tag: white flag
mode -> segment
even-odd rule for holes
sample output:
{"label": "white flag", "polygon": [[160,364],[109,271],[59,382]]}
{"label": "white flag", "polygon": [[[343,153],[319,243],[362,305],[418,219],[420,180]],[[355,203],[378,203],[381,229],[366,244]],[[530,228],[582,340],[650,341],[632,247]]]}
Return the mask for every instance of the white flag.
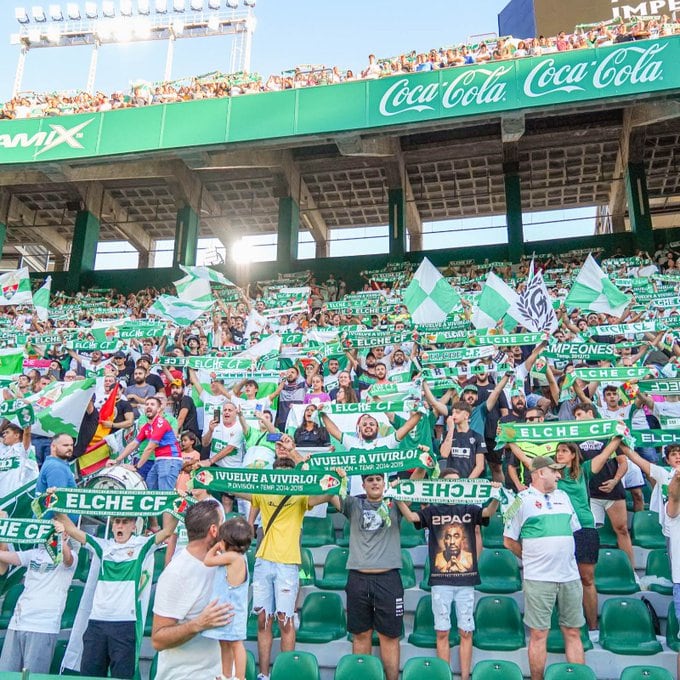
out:
{"label": "white flag", "polygon": [[553,332],[558,328],[558,323],[549,293],[540,271],[527,279],[525,288],[519,295],[509,312],[519,323],[532,332]]}

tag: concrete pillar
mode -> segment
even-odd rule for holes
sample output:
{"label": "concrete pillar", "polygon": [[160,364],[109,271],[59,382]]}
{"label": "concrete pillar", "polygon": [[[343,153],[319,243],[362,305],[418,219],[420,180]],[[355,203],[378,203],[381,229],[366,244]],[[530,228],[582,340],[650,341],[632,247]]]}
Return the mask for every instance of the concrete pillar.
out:
{"label": "concrete pillar", "polygon": [[76,292],[80,289],[84,275],[94,271],[100,227],[99,220],[90,212],[86,210],[79,210],[76,215],[67,281],[67,287],[70,292]]}
{"label": "concrete pillar", "polygon": [[138,260],[138,269],[146,269],[150,267],[150,251],[142,251],[138,251],[139,255]]}
{"label": "concrete pillar", "polygon": [[315,256],[317,259],[322,258],[329,258],[329,243],[328,239],[323,241],[315,241]]}
{"label": "concrete pillar", "polygon": [[635,236],[636,247],[652,255],[655,249],[653,233],[653,227],[650,209],[645,167],[643,162],[628,162],[626,176],[626,190],[628,205],[628,210],[631,226],[631,230]]}
{"label": "concrete pillar", "polygon": [[389,230],[389,256],[390,260],[394,260],[403,261],[405,254],[405,225],[404,221],[405,209],[405,198],[403,189],[399,188],[395,189],[388,189],[388,208]]}
{"label": "concrete pillar", "polygon": [[7,227],[5,224],[0,222],[0,259],[2,259],[2,252],[4,248],[5,238],[6,240]]}
{"label": "concrete pillar", "polygon": [[293,270],[293,266],[298,257],[298,243],[300,220],[299,207],[295,200],[289,196],[279,197],[278,231],[277,248],[277,264],[280,270],[284,272]]}
{"label": "concrete pillar", "polygon": [[173,257],[173,266],[176,267],[181,264],[188,266],[196,265],[199,225],[199,218],[197,214],[188,204],[179,209],[177,213]]}
{"label": "concrete pillar", "polygon": [[506,207],[506,219],[508,238],[508,249],[509,257],[512,262],[518,262],[524,253],[524,241],[521,194],[521,187],[518,162],[512,161],[503,164]]}

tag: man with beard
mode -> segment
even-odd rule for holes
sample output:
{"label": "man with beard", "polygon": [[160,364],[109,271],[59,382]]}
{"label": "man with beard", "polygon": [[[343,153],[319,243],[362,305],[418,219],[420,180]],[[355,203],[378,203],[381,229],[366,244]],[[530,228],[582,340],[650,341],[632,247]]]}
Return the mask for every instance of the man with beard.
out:
{"label": "man with beard", "polygon": [[324,375],[324,390],[329,393],[333,390],[337,389],[338,385],[340,370],[339,372],[340,366],[338,358],[330,358],[327,362],[327,371]]}
{"label": "man with beard", "polygon": [[134,416],[136,420],[139,416],[139,408],[143,406],[147,398],[156,394],[156,388],[147,382],[147,377],[148,371],[143,366],[138,364],[133,373],[133,382],[125,390],[125,396],[133,408]]}
{"label": "man with beard", "polygon": [[411,379],[412,367],[412,362],[406,359],[406,356],[403,349],[397,347],[389,356],[389,360],[391,368],[388,372],[388,377],[391,382],[405,382]]}
{"label": "man with beard", "polygon": [[158,652],[158,677],[164,680],[185,680],[190,677],[199,678],[220,677],[222,669],[219,641],[200,635],[202,631],[226,625],[233,618],[232,605],[211,601],[213,584],[216,568],[206,567],[204,563],[205,556],[216,543],[222,516],[216,503],[208,501],[200,501],[187,510],[184,521],[189,542],[186,547],[175,556],[161,574],[156,589],[151,643]]}
{"label": "man with beard", "polygon": [[288,369],[279,397],[279,401],[276,420],[276,427],[280,430],[285,430],[286,423],[290,409],[293,404],[302,404],[307,390],[306,381],[300,377],[299,370],[294,365]]}
{"label": "man with beard", "polygon": [[185,388],[183,380],[179,379],[174,379],[171,384],[171,404],[172,414],[177,420],[177,432],[190,431],[200,438],[200,430],[198,426],[197,411],[193,399],[185,394]]}

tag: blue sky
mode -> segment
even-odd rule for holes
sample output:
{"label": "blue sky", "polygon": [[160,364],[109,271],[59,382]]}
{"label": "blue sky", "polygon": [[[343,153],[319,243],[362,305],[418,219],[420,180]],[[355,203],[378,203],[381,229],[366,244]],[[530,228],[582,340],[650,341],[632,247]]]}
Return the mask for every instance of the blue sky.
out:
{"label": "blue sky", "polygon": [[[365,67],[368,53],[389,57],[414,49],[420,51],[461,42],[475,34],[494,33],[497,29],[497,15],[507,0],[483,0],[479,2],[464,2],[460,0],[392,1],[351,0],[316,2],[309,0],[259,0],[255,9],[257,25],[253,43],[252,70],[265,76],[304,64],[323,64],[358,71]],[[162,79],[166,53],[165,42],[157,41],[101,47],[95,88],[105,91],[128,90],[130,82],[139,79],[154,81]],[[22,89],[40,91],[84,89],[90,56],[90,47],[36,49],[28,54]],[[231,42],[229,36],[177,41],[172,77],[177,78],[217,70],[228,71]],[[38,0],[25,3],[3,0],[0,4],[0,100],[10,99],[18,55],[18,47],[10,44],[10,34],[18,30],[13,8],[40,4]],[[442,238],[450,239],[460,246],[503,240],[504,229],[487,229],[476,234],[456,235],[451,231],[468,225],[451,222],[437,225],[425,225],[425,247],[443,247]],[[252,244],[260,259],[270,259],[270,253],[275,253],[273,237],[267,237],[269,246]],[[102,252],[97,267],[121,266],[121,255],[106,257]],[[387,248],[386,235],[368,240],[364,244],[378,252]],[[332,256],[356,251],[347,240],[331,246]],[[592,233],[592,220],[582,223],[570,223],[569,232]],[[468,226],[501,226],[505,220],[484,218]],[[314,257],[313,244],[301,244],[300,257]],[[526,226],[527,239],[536,238],[545,228]],[[341,238],[364,235],[364,230],[342,230]],[[171,253],[163,252],[156,257],[157,266],[170,259]],[[540,215],[526,216],[526,222],[545,220]],[[135,266],[135,257],[123,255],[129,266]],[[448,235],[436,234],[444,229]]]}

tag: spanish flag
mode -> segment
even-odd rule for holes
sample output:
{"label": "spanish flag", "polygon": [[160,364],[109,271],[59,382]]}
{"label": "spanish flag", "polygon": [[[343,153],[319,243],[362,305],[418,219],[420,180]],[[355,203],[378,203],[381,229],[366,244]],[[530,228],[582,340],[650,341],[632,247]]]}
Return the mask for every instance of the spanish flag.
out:
{"label": "spanish flag", "polygon": [[82,476],[86,476],[94,473],[105,467],[106,462],[110,457],[111,450],[104,438],[111,433],[111,427],[106,427],[102,424],[107,421],[112,421],[114,417],[116,400],[119,388],[117,383],[106,401],[102,406],[99,413],[99,424],[95,433],[86,450],[85,454],[78,458],[79,469]]}

